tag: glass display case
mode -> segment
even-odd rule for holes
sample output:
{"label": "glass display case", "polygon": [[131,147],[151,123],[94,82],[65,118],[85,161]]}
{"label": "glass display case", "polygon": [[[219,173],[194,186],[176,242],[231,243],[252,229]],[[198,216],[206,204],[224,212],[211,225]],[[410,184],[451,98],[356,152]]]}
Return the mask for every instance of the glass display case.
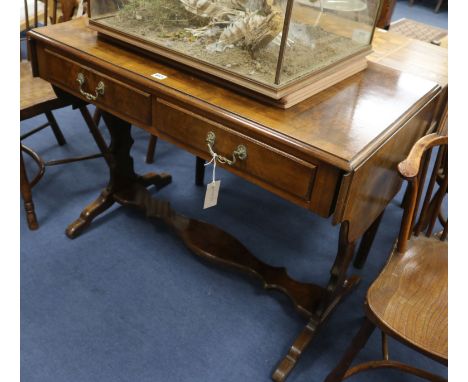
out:
{"label": "glass display case", "polygon": [[370,53],[372,37],[382,0],[90,0],[90,26],[102,35],[138,49],[143,49],[159,57],[199,74],[284,107],[288,107],[366,68],[366,55]]}

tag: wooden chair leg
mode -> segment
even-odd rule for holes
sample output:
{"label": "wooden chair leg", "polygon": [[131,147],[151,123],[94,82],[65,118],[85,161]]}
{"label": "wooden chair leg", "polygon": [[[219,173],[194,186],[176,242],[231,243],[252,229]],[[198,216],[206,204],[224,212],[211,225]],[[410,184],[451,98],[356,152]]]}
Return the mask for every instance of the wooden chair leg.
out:
{"label": "wooden chair leg", "polygon": [[153,135],[151,135],[149,140],[148,143],[146,158],[146,163],[149,164],[154,163],[154,157],[157,141],[157,137]]}
{"label": "wooden chair leg", "polygon": [[25,168],[22,150],[20,149],[20,185],[21,195],[23,199],[27,218],[27,221],[29,229],[34,230],[38,229],[38,224],[33,203],[32,196],[31,186],[29,182]]}
{"label": "wooden chair leg", "polygon": [[66,141],[61,130],[60,129],[56,121],[56,120],[51,111],[46,111],[45,114],[48,121],[51,127],[57,141],[59,145],[63,145],[66,144]]}
{"label": "wooden chair leg", "polygon": [[203,186],[204,184],[205,164],[205,160],[199,157],[196,157],[196,165],[195,184],[198,186]]}
{"label": "wooden chair leg", "polygon": [[375,329],[375,325],[366,317],[364,322],[359,331],[352,341],[351,345],[349,347],[337,365],[326,378],[324,382],[338,382],[342,381],[346,373],[353,361],[356,356],[359,352],[365,345],[371,335]]}

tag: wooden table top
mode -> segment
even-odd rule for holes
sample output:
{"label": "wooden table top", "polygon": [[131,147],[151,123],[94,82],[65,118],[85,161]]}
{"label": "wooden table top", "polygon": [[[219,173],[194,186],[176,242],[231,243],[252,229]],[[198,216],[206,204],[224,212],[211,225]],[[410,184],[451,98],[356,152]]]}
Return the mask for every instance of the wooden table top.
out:
{"label": "wooden table top", "polygon": [[373,45],[374,52],[368,56],[369,61],[381,64],[401,71],[406,73],[410,73],[436,82],[443,87],[448,86],[448,49],[440,46],[417,40],[393,33],[378,28],[374,36]]}
{"label": "wooden table top", "polygon": [[[377,32],[375,51],[371,57],[368,69],[286,110],[267,105],[144,56],[99,39],[96,32],[87,27],[87,18],[81,18],[72,21],[34,30],[44,39],[54,46],[92,62],[97,65],[120,70],[135,84],[156,94],[160,93],[183,99],[200,108],[209,108],[210,112],[222,114],[224,119],[235,121],[236,128],[244,129],[251,135],[279,143],[312,158],[317,158],[347,171],[357,168],[425,104],[441,91],[438,82],[445,86],[443,75],[430,77],[437,83],[410,73],[418,73],[419,66],[414,61],[429,64],[431,49],[423,49],[417,43],[409,42],[402,48],[397,49],[400,36]],[[158,80],[150,76],[155,73],[162,73],[168,77],[163,80]],[[435,67],[434,73],[443,66],[443,59]],[[420,49],[413,52],[414,46]]]}

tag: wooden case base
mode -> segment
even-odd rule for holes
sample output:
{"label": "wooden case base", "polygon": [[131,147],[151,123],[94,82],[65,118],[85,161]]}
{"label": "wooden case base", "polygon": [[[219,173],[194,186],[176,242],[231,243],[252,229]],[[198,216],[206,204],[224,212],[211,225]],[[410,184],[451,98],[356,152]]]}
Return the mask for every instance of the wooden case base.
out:
{"label": "wooden case base", "polygon": [[89,27],[97,31],[99,38],[121,46],[129,50],[136,51],[141,54],[145,54],[162,62],[197,75],[197,76],[251,97],[263,102],[280,108],[287,109],[345,79],[367,68],[367,61],[366,56],[372,52],[371,46],[312,75],[304,76],[302,80],[296,80],[281,87],[275,87],[262,84],[253,80],[249,80],[242,76],[185,56],[174,51],[154,45],[142,39],[107,27],[91,19],[89,19]]}

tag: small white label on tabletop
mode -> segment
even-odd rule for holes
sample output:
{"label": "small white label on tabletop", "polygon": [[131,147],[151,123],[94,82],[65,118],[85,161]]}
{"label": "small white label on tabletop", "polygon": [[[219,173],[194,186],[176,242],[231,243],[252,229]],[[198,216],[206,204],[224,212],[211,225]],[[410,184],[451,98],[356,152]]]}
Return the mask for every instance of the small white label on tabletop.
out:
{"label": "small white label on tabletop", "polygon": [[353,32],[352,36],[352,40],[358,43],[367,44],[371,43],[370,42],[371,33],[368,31],[361,29],[354,29]]}
{"label": "small white label on tabletop", "polygon": [[166,79],[167,77],[166,75],[159,73],[154,73],[156,74],[152,74],[151,76],[157,79],[162,80]]}
{"label": "small white label on tabletop", "polygon": [[210,182],[207,186],[204,203],[204,207],[202,208],[206,209],[217,205],[217,201],[220,187],[221,180]]}

